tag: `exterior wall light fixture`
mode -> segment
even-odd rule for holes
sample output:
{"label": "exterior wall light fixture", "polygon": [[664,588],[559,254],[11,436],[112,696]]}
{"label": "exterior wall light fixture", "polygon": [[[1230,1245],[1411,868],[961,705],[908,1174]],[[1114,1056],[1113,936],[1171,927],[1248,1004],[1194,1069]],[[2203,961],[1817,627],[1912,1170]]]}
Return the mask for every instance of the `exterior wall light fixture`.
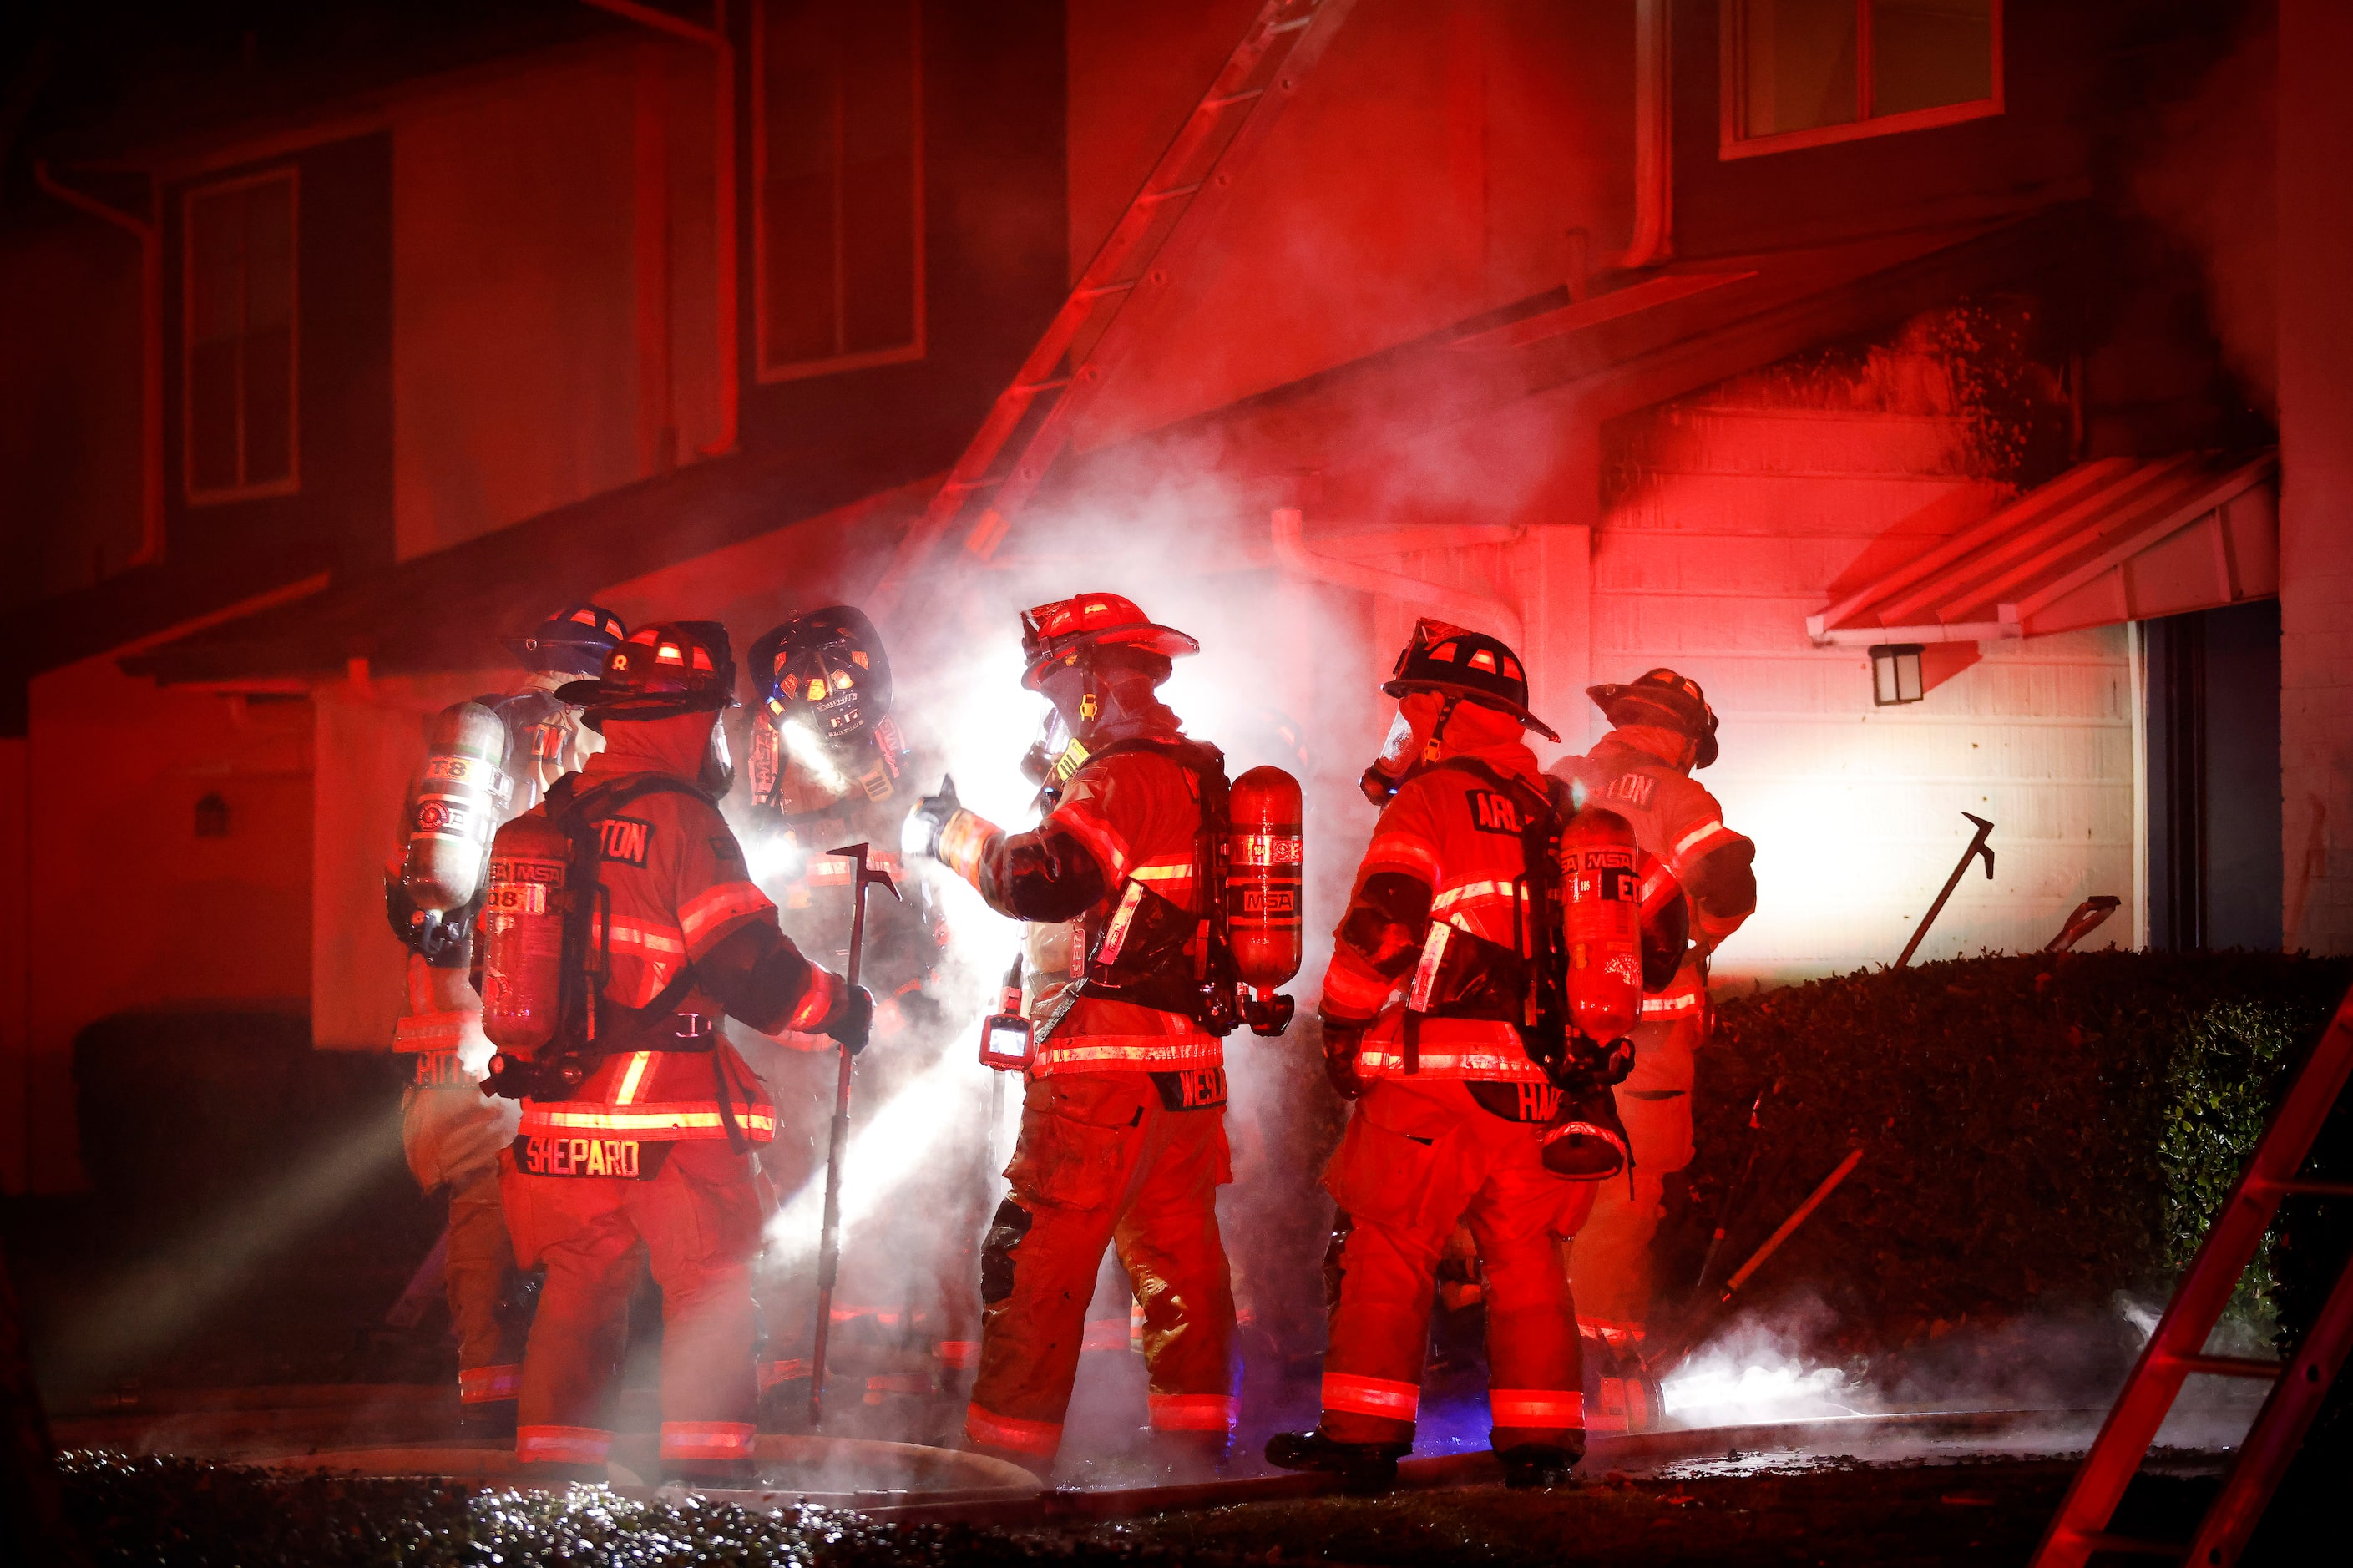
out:
{"label": "exterior wall light fixture", "polygon": [[1883,707],[1920,701],[1925,694],[1922,673],[1922,645],[1873,645],[1869,649],[1873,668],[1874,705]]}

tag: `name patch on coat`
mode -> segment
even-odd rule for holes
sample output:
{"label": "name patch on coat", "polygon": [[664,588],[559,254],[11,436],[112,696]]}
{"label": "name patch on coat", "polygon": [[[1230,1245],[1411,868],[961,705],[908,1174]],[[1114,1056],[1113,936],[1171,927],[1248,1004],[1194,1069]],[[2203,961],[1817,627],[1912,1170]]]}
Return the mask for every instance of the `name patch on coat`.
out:
{"label": "name patch on coat", "polygon": [[1473,1099],[1488,1112],[1509,1121],[1532,1124],[1546,1124],[1553,1121],[1561,1108],[1563,1094],[1559,1089],[1547,1083],[1519,1081],[1472,1081],[1465,1083]]}
{"label": "name patch on coat", "polygon": [[1522,833],[1524,826],[1522,815],[1515,804],[1506,796],[1491,792],[1474,790],[1468,795],[1475,826],[1479,831],[1517,837]]}
{"label": "name patch on coat", "polygon": [[668,1142],[656,1143],[649,1151],[640,1141],[580,1136],[547,1136],[525,1134],[516,1139],[511,1148],[518,1172],[526,1175],[558,1177],[608,1177],[631,1180],[649,1180],[658,1173]]}
{"label": "name patch on coat", "polygon": [[1658,784],[1655,777],[1639,773],[1629,772],[1612,781],[1601,793],[1602,798],[1621,800],[1639,807],[1648,807]]}
{"label": "name patch on coat", "polygon": [[616,816],[599,822],[602,858],[608,861],[618,861],[640,868],[644,867],[653,829],[650,824],[635,819]]}
{"label": "name patch on coat", "polygon": [[1152,1075],[1166,1110],[1173,1111],[1216,1108],[1227,1104],[1228,1089],[1226,1074],[1222,1066],[1204,1068],[1155,1072]]}

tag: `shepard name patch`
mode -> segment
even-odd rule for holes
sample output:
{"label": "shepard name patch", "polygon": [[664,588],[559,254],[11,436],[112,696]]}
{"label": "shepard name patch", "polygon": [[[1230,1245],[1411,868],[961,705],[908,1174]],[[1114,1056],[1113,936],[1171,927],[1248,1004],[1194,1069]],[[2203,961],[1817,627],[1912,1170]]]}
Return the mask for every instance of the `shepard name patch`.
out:
{"label": "shepard name patch", "polygon": [[1493,792],[1474,790],[1468,795],[1475,827],[1482,832],[1516,836],[1521,834],[1524,825],[1522,816],[1516,805],[1506,796]]}
{"label": "shepard name patch", "polygon": [[1155,1072],[1152,1074],[1166,1110],[1187,1110],[1220,1107],[1228,1102],[1227,1075],[1221,1066],[1203,1068]]}
{"label": "shepard name patch", "polygon": [[666,1142],[647,1145],[638,1140],[564,1135],[551,1136],[522,1134],[511,1145],[517,1171],[527,1175],[556,1177],[607,1177],[632,1180],[649,1180],[658,1173],[670,1143]]}

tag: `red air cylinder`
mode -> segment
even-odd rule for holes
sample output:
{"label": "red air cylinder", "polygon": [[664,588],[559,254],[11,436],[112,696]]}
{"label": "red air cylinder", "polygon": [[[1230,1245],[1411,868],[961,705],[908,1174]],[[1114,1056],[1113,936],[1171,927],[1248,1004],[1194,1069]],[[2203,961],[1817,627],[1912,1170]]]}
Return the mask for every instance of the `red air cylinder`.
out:
{"label": "red air cylinder", "polygon": [[415,795],[402,877],[404,890],[417,907],[441,915],[467,905],[480,884],[483,857],[509,794],[503,769],[508,736],[497,715],[478,702],[454,704],[435,716],[428,726],[427,762]]}
{"label": "red air cylinder", "polygon": [[1281,768],[1262,766],[1251,769],[1231,784],[1229,796],[1229,833],[1227,879],[1228,931],[1239,981],[1261,998],[1297,973],[1302,962],[1303,797],[1299,782]]}
{"label": "red air cylinder", "polygon": [[502,1049],[527,1053],[547,1043],[555,1034],[563,999],[565,900],[571,850],[569,839],[542,815],[526,814],[499,829],[491,856],[485,902],[478,920],[478,949],[481,961],[482,1028],[490,1039]]}
{"label": "red air cylinder", "polygon": [[1590,806],[1580,812],[1562,832],[1562,880],[1568,965],[1567,985],[1571,1024],[1577,1032],[1603,1046],[1628,1037],[1639,1019],[1642,993],[1638,849],[1630,824],[1614,813]]}

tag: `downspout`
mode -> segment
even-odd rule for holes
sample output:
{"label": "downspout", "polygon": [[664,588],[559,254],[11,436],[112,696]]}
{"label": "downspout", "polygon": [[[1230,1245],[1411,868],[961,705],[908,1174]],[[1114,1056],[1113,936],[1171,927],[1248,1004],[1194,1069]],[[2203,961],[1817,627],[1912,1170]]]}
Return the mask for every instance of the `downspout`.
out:
{"label": "downspout", "polygon": [[721,405],[720,437],[698,450],[704,458],[723,455],[737,447],[740,423],[739,273],[737,235],[736,70],[734,48],[728,31],[726,0],[713,0],[712,23],[707,28],[637,0],[585,0],[589,5],[712,50],[714,62],[714,247],[716,254],[715,296],[717,366]]}
{"label": "downspout", "polygon": [[1435,611],[1464,626],[1496,636],[1525,654],[1522,620],[1518,613],[1500,602],[1465,591],[1308,551],[1303,541],[1303,513],[1296,508],[1281,508],[1271,512],[1271,532],[1274,555],[1282,567],[1309,578],[1395,600],[1409,606]]}
{"label": "downspout", "polygon": [[162,233],[159,194],[152,195],[149,216],[142,219],[61,183],[52,174],[46,160],[36,160],[32,167],[37,187],[67,205],[131,233],[141,246],[142,332],[142,542],[126,565],[140,565],[160,561],[164,552],[165,520],[164,491],[164,343]]}
{"label": "downspout", "polygon": [[1628,248],[1607,258],[1609,266],[1629,270],[1657,265],[1672,258],[1672,92],[1670,61],[1670,0],[1636,0],[1635,98],[1634,216]]}

